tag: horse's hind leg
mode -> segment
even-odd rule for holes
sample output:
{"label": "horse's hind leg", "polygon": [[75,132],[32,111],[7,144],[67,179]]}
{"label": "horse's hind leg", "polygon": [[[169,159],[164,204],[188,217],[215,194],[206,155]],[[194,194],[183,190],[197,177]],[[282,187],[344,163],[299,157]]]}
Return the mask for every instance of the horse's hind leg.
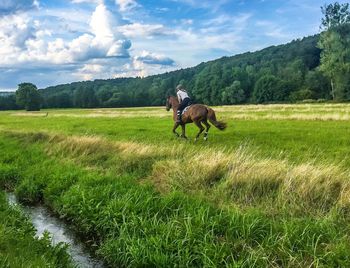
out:
{"label": "horse's hind leg", "polygon": [[208,124],[207,120],[203,120],[202,123],[206,126],[206,130],[204,134],[204,140],[207,140],[208,138],[208,132],[211,126]]}
{"label": "horse's hind leg", "polygon": [[200,130],[197,135],[195,139],[196,142],[202,132],[204,131],[204,127],[202,125],[200,121],[194,121],[194,122]]}

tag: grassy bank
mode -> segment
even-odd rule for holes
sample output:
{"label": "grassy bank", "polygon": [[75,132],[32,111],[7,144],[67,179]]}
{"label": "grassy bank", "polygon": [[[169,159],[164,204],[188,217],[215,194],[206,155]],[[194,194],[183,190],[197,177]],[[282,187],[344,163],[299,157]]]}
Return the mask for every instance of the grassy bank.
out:
{"label": "grassy bank", "polygon": [[[4,193],[0,190],[0,267],[21,267],[25,268],[30,267],[74,267],[70,258],[66,251],[65,246],[61,244],[52,247],[49,235],[47,235],[39,239],[35,237],[35,232],[34,228],[28,219],[23,215],[19,209],[9,206]],[[2,164],[0,170],[2,176],[4,173],[4,167]]]}
{"label": "grassy bank", "polygon": [[[110,266],[153,266],[166,267],[170,264],[182,266],[204,266],[215,267],[222,266],[255,267],[268,266],[301,267],[322,265],[332,267],[350,265],[349,255],[348,224],[336,197],[327,205],[331,207],[316,206],[318,213],[297,213],[310,211],[310,206],[300,206],[291,213],[289,209],[295,207],[296,203],[285,204],[289,210],[276,207],[273,214],[270,210],[271,206],[263,210],[253,202],[243,209],[232,205],[232,200],[224,198],[220,201],[230,207],[215,205],[215,194],[206,198],[207,190],[214,187],[207,183],[208,174],[217,174],[224,165],[213,162],[199,178],[189,167],[182,167],[188,179],[192,178],[191,186],[182,183],[181,176],[174,176],[180,180],[177,184],[159,188],[152,179],[159,173],[172,180],[171,174],[161,171],[165,161],[169,161],[174,157],[179,158],[183,152],[177,148],[168,150],[131,143],[120,142],[113,143],[97,138],[53,136],[42,133],[17,133],[11,132],[2,137],[1,145],[3,149],[1,156],[4,184],[15,185],[16,193],[22,201],[32,203],[43,202],[54,211],[76,226],[78,231],[85,235],[100,257]],[[229,161],[224,157],[233,157],[229,155],[220,155],[215,158],[219,161]],[[266,199],[274,200],[275,193],[264,193]],[[245,204],[239,198],[235,198],[236,204]],[[196,181],[204,175],[205,181]],[[319,196],[320,200],[324,199],[325,195]],[[170,169],[171,162],[165,165]],[[159,176],[156,183],[161,183]],[[265,185],[262,181],[258,185]]]}

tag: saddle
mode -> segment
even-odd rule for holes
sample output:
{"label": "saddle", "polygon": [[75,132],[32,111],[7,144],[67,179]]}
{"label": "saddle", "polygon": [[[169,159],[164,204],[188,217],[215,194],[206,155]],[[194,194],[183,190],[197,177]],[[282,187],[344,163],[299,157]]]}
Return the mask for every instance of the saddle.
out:
{"label": "saddle", "polygon": [[187,106],[182,110],[181,115],[182,115],[193,105],[189,105]]}

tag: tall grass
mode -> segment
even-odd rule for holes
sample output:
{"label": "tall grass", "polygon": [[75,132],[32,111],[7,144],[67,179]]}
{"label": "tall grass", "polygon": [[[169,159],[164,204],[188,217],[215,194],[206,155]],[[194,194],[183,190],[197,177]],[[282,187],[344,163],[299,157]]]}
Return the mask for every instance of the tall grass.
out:
{"label": "tall grass", "polygon": [[[185,267],[310,267],[314,266],[337,267],[346,267],[350,265],[349,252],[350,252],[348,227],[345,211],[337,208],[347,208],[347,174],[338,167],[329,165],[323,168],[311,163],[303,165],[290,165],[287,160],[264,159],[258,157],[249,148],[242,146],[239,150],[230,152],[207,149],[200,153],[184,148],[160,148],[144,144],[111,142],[104,139],[92,137],[74,137],[44,134],[8,133],[6,138],[2,137],[1,142],[0,163],[14,167],[12,171],[5,171],[17,176],[8,176],[3,180],[12,182],[20,199],[30,202],[42,201],[62,217],[71,222],[109,266],[132,267],[155,266],[160,267],[178,266]],[[261,202],[269,205],[263,209]]]}
{"label": "tall grass", "polygon": [[[349,209],[350,185],[350,173],[336,165],[327,163],[321,164],[308,163],[298,164],[289,163],[287,160],[262,158],[256,157],[248,147],[242,147],[238,150],[230,153],[225,153],[215,150],[208,150],[200,152],[192,151],[187,151],[186,158],[173,159],[156,162],[150,177],[163,189],[180,189],[187,192],[194,193],[201,191],[207,196],[226,205],[233,202],[242,206],[256,205],[262,202],[264,207],[267,211],[280,207],[287,207],[290,212],[300,212],[308,214],[327,213],[332,209],[336,209],[344,211]],[[266,202],[270,203],[269,207]]]}
{"label": "tall grass", "polygon": [[13,133],[9,135],[19,136],[29,141],[43,140],[49,144],[46,151],[49,155],[72,159],[76,162],[95,169],[110,170],[121,175],[127,173],[146,181],[152,182],[160,192],[166,193],[174,190],[178,190],[192,194],[202,193],[208,199],[220,203],[224,206],[234,204],[242,207],[262,205],[266,211],[278,208],[287,208],[290,213],[324,214],[334,209],[345,212],[349,210],[350,200],[350,175],[349,170],[344,169],[335,164],[326,163],[320,164],[311,162],[300,164],[294,164],[284,159],[259,158],[249,146],[243,145],[234,151],[223,151],[211,149],[189,149],[185,146],[171,147],[159,147],[132,142],[112,142],[99,137],[87,137],[39,134],[29,134]]}

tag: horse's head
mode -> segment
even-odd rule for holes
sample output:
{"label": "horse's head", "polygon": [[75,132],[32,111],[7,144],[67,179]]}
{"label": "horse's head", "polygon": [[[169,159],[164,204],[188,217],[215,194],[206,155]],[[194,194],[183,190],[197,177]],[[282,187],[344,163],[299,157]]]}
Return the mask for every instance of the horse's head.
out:
{"label": "horse's head", "polygon": [[171,109],[172,105],[170,99],[172,97],[168,96],[166,100],[166,110],[169,111]]}

